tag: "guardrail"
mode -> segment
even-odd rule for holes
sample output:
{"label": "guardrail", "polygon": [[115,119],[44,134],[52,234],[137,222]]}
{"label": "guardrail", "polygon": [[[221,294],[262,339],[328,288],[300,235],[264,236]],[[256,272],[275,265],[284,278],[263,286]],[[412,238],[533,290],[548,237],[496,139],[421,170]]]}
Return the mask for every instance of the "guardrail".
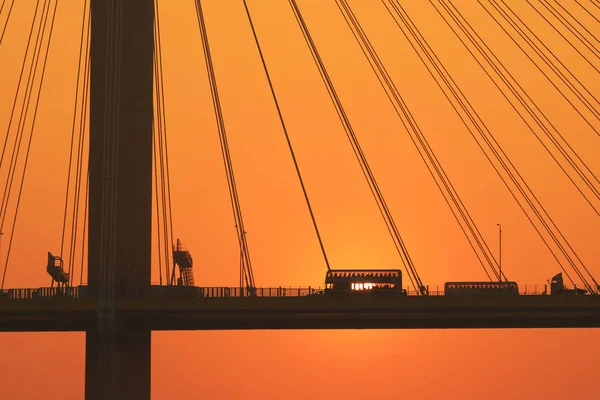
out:
{"label": "guardrail", "polygon": [[[302,297],[322,294],[324,290],[320,287],[278,287],[249,289],[236,287],[192,287],[151,285],[147,290],[125,290],[122,294],[126,297],[141,297],[164,298],[180,297],[191,298],[219,298],[266,297],[274,298],[295,297]],[[59,297],[87,298],[88,286],[78,286],[63,288],[54,287],[5,289],[0,292],[0,299],[29,299]],[[523,285],[519,291],[520,295],[535,296],[548,294],[546,285]],[[443,286],[429,286],[429,296],[444,296]],[[419,296],[418,292],[411,290],[407,290],[407,296]]]}
{"label": "guardrail", "polygon": [[39,298],[58,297],[62,296],[67,297],[72,297],[76,298],[79,297],[80,287],[53,288],[47,287],[42,288],[22,288],[3,290],[0,294],[0,299],[4,298],[15,299],[30,299]]}
{"label": "guardrail", "polygon": [[265,288],[258,288],[251,290],[244,288],[214,287],[201,287],[200,290],[202,294],[201,297],[211,298],[216,297],[286,297],[301,297],[314,295],[324,290],[320,288],[304,287],[287,287]]}
{"label": "guardrail", "polygon": [[549,289],[547,285],[524,285],[519,288],[519,293],[522,295],[542,295],[549,294]]}
{"label": "guardrail", "polygon": [[[125,289],[122,294],[126,297],[151,297],[156,298],[179,297],[194,298],[192,297],[205,298],[250,297],[301,297],[315,295],[323,291],[321,288],[306,287],[291,287],[257,288],[253,290],[243,288],[221,287],[193,287],[171,286],[162,286],[156,285],[143,290],[129,290]],[[3,290],[0,294],[0,299],[29,299],[59,297],[86,298],[88,291],[87,285],[78,287],[58,288],[23,288]]]}

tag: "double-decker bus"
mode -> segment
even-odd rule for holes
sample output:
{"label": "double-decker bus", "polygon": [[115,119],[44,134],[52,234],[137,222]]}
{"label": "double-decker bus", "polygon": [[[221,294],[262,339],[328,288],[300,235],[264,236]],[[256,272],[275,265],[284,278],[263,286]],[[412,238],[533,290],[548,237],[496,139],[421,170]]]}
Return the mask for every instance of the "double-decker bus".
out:
{"label": "double-decker bus", "polygon": [[486,282],[445,282],[445,296],[460,296],[483,295],[519,295],[518,286],[516,282]]}
{"label": "double-decker bus", "polygon": [[402,274],[400,270],[329,270],[326,275],[324,295],[403,295],[407,292],[402,289]]}

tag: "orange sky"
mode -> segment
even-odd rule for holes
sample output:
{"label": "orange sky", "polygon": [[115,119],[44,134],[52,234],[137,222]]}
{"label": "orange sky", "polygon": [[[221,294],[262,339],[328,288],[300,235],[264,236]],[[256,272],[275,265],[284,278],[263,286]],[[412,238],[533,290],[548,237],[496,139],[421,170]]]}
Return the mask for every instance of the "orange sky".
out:
{"label": "orange sky", "polygon": [[[591,330],[489,330],[485,331],[194,332],[153,334],[153,398],[191,399],[206,395],[221,398],[360,398],[364,396],[390,398],[407,395],[419,398],[553,398],[591,395],[600,355],[598,333]],[[322,286],[325,268],[240,0],[203,2],[257,286]],[[342,128],[286,1],[248,1],[333,268],[395,268],[401,266]],[[450,280],[481,280],[484,274],[332,0],[298,0],[300,7],[424,283],[434,287]],[[193,1],[160,2],[175,234],[182,239],[194,255],[196,283],[203,286],[238,284],[239,257]],[[497,222],[503,225],[503,267],[508,277],[524,285],[543,285],[559,268],[379,1],[351,0],[352,7],[489,245],[497,251]],[[44,267],[46,251],[59,252],[79,39],[83,0],[60,3],[7,280],[7,287],[40,287],[50,283]],[[600,279],[599,220],[427,1],[401,2],[592,273]],[[83,397],[84,334],[4,334],[0,336],[0,387],[5,398],[27,399],[53,392],[63,400]],[[476,29],[595,173],[600,174],[599,139],[474,1],[456,2]],[[6,128],[35,1],[23,0],[17,3],[0,52],[0,130]],[[600,76],[524,3],[512,2],[524,20],[596,96],[600,96]],[[600,25],[569,0],[564,3],[599,38]],[[0,258],[3,267],[8,237],[4,234]],[[6,168],[1,167],[0,182],[5,182]]]}

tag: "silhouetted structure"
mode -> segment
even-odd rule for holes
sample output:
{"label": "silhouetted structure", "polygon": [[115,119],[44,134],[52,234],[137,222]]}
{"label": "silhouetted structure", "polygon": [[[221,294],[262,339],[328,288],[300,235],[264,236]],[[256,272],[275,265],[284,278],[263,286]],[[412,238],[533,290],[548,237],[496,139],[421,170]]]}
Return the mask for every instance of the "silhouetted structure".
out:
{"label": "silhouetted structure", "polygon": [[63,265],[63,261],[61,257],[55,256],[48,251],[47,273],[52,277],[51,287],[53,287],[55,281],[58,287],[65,287],[69,285],[69,273],[64,272]]}
{"label": "silhouetted structure", "polygon": [[559,273],[553,277],[551,281],[551,295],[583,295],[587,293],[588,290],[575,288],[571,289],[566,288],[563,281],[562,274],[563,273]]}
{"label": "silhouetted structure", "polygon": [[86,355],[85,396],[87,400],[106,399],[150,399],[150,330],[131,323],[116,312],[116,301],[123,293],[147,289],[150,285],[151,263],[153,95],[154,0],[133,0],[121,1],[91,0],[91,47],[89,181],[89,213],[88,294],[98,301],[97,324],[86,330]]}
{"label": "silhouetted structure", "polygon": [[[174,264],[179,267],[180,275],[177,281],[178,286],[186,286],[191,287],[195,286],[194,284],[193,265],[193,259],[189,251],[182,244],[178,238],[177,243],[173,247],[173,256]],[[173,270],[173,275],[171,280],[172,282],[175,274],[175,267]]]}

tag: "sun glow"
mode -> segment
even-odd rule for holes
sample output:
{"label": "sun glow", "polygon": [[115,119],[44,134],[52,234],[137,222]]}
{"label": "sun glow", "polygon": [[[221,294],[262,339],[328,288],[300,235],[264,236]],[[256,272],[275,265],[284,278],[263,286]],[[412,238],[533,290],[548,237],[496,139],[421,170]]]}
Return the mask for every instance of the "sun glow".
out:
{"label": "sun glow", "polygon": [[351,289],[354,290],[368,290],[373,289],[375,285],[372,283],[352,283],[351,285]]}

